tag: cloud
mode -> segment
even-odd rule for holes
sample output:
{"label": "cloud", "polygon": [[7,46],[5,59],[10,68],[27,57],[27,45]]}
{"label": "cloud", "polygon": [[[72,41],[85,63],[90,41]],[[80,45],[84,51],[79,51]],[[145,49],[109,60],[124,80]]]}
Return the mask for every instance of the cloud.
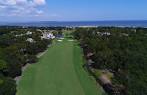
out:
{"label": "cloud", "polygon": [[34,3],[38,5],[42,5],[46,4],[45,0],[34,0]]}
{"label": "cloud", "polygon": [[45,5],[46,3],[46,1],[44,0],[0,0],[0,5],[10,5],[8,6],[13,5],[25,4],[36,5]]}
{"label": "cloud", "polygon": [[44,12],[41,7],[43,7],[46,3],[46,1],[44,0],[0,0],[0,11],[1,15],[6,16],[31,16],[29,15],[33,16],[34,14],[34,16],[38,15],[42,15]]}

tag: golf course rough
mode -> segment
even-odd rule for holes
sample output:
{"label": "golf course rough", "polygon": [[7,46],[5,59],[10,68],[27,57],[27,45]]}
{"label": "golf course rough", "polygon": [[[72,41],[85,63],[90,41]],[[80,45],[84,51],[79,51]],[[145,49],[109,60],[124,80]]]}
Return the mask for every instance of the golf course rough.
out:
{"label": "golf course rough", "polygon": [[69,41],[66,39],[65,39],[61,42],[57,42],[59,41],[54,42],[53,44],[48,50],[39,60],[39,62],[30,66],[23,72],[22,77],[18,85],[17,90],[17,94],[15,95],[103,95],[103,90],[99,87],[98,86],[92,77],[84,70],[82,66],[84,63],[83,57],[82,56],[82,52],[81,48],[77,45],[76,41]]}

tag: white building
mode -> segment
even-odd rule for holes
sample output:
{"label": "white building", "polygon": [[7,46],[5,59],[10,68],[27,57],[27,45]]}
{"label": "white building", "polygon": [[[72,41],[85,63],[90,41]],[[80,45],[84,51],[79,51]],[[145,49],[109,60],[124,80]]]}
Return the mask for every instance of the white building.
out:
{"label": "white building", "polygon": [[40,38],[45,39],[54,39],[56,37],[52,34],[54,33],[50,33],[44,32],[42,37]]}
{"label": "white building", "polygon": [[34,39],[30,38],[29,38],[25,41],[27,41],[31,43],[35,42],[34,41]]}
{"label": "white building", "polygon": [[32,32],[28,31],[27,31],[26,35],[32,35]]}
{"label": "white building", "polygon": [[105,35],[110,36],[112,34],[109,32],[97,32],[97,34],[102,36]]}

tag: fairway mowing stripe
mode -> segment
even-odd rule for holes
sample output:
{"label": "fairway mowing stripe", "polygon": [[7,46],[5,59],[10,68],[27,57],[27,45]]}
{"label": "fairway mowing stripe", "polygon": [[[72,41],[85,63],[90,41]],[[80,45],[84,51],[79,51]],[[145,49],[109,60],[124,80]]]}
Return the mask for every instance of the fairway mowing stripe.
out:
{"label": "fairway mowing stripe", "polygon": [[74,48],[73,52],[74,56],[74,67],[77,74],[77,76],[81,85],[82,86],[85,93],[85,95],[104,95],[104,92],[100,85],[98,85],[94,78],[91,76],[89,76],[88,72],[85,71],[83,67],[84,63],[86,62],[82,56],[83,56],[83,54],[82,49],[77,45],[79,44],[75,42],[74,44]]}
{"label": "fairway mowing stripe", "polygon": [[84,70],[82,67],[83,62],[82,58],[82,54],[81,50],[76,41],[72,42],[67,39],[60,43],[56,40],[53,44],[48,50],[47,53],[40,58],[39,57],[39,62],[30,66],[24,71],[22,76],[23,76],[18,87],[17,88],[17,94],[15,95],[103,95],[98,93],[102,93],[98,90],[96,89],[96,85],[89,79],[88,75]]}

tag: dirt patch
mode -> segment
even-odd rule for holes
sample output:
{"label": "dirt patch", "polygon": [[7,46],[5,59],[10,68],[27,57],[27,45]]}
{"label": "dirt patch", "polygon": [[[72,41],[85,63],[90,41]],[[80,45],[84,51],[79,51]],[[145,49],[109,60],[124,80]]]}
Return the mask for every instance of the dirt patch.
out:
{"label": "dirt patch", "polygon": [[[23,66],[21,70],[22,70],[22,74],[31,64],[28,63],[24,66]],[[17,85],[18,85],[20,80],[22,76],[18,76],[13,79],[15,80]],[[45,51],[38,54],[37,53],[37,58],[39,58],[44,55],[47,51],[46,49]],[[48,45],[48,47],[49,47],[49,46]]]}
{"label": "dirt patch", "polygon": [[47,50],[43,52],[42,52],[38,54],[37,53],[37,58],[39,58],[44,55],[47,51]]}
{"label": "dirt patch", "polygon": [[[30,66],[32,64],[27,63],[29,64],[27,64],[24,66],[23,66],[21,70],[22,70],[22,74],[26,69],[26,68]],[[22,76],[18,76],[14,78],[14,81],[15,79],[17,86]]]}

